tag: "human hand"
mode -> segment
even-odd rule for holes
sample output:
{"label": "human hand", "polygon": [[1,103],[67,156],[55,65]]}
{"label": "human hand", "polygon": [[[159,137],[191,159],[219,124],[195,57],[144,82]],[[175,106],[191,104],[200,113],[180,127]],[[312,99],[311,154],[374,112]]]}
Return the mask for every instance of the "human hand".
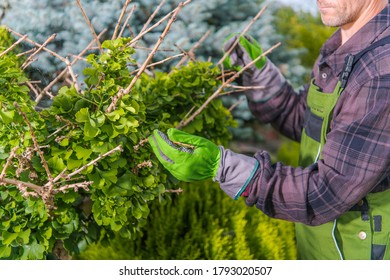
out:
{"label": "human hand", "polygon": [[[249,36],[238,36],[237,34],[233,34],[228,37],[227,41],[224,46],[224,51],[228,52],[229,50],[236,42],[238,39],[238,43],[234,47],[231,52],[226,58],[223,62],[224,67],[228,69],[234,69],[239,70],[247,65],[263,54],[262,48],[256,40]],[[266,62],[266,57],[263,57],[254,63],[254,67],[258,69],[262,69]]]}
{"label": "human hand", "polygon": [[189,134],[173,128],[172,128],[167,131],[167,135],[158,130],[154,130],[151,136],[147,138],[154,152],[161,163],[173,176],[179,180],[187,182],[202,180],[215,177],[217,173],[221,156],[221,152],[219,147],[205,138]]}

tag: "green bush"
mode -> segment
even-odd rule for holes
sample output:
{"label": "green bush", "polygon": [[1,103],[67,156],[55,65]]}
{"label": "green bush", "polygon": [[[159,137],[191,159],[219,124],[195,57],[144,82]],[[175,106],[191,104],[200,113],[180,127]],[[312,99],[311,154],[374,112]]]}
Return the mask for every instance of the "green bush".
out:
{"label": "green bush", "polygon": [[77,258],[84,259],[138,259],[151,260],[155,259],[172,260],[176,259],[191,260],[200,259],[213,260],[223,260],[266,259],[272,260],[283,259],[295,259],[296,255],[294,227],[292,223],[269,218],[256,208],[246,206],[243,198],[237,201],[231,200],[214,182],[183,184],[183,193],[172,195],[172,199],[162,203],[156,202],[151,206],[151,212],[148,218],[147,224],[142,231],[142,235],[130,242],[117,236],[110,244],[101,243],[90,247]]}

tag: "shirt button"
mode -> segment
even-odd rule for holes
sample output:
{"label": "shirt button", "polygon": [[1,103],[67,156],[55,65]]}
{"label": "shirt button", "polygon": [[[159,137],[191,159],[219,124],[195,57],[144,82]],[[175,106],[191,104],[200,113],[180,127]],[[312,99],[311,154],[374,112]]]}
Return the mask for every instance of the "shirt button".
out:
{"label": "shirt button", "polygon": [[367,238],[367,234],[365,232],[361,231],[361,233],[360,231],[358,235],[359,239],[364,240]]}
{"label": "shirt button", "polygon": [[361,199],[358,203],[359,208],[360,207],[364,205],[364,201],[362,200]]}
{"label": "shirt button", "polygon": [[323,79],[326,79],[328,77],[327,73],[323,72],[321,75]]}

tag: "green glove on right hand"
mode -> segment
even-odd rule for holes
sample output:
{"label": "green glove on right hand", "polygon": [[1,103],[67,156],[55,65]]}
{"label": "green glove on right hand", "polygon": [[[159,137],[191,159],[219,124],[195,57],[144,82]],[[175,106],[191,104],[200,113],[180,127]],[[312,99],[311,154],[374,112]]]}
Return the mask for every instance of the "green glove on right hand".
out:
{"label": "green glove on right hand", "polygon": [[[252,37],[246,36],[239,36],[236,34],[231,34],[227,39],[227,41],[224,46],[224,51],[226,52],[232,47],[234,43],[238,40],[238,42],[233,49],[228,57],[224,60],[223,64],[225,68],[230,69],[235,68],[239,70],[240,69],[250,63],[258,57],[263,54],[261,46]],[[266,58],[265,56],[255,62],[254,67],[258,69],[262,69],[266,62]]]}
{"label": "green glove on right hand", "polygon": [[[164,167],[175,177],[179,180],[187,182],[206,179],[215,177],[217,173],[221,156],[221,152],[218,146],[205,138],[189,134],[173,128],[172,128],[167,131],[168,136],[158,130],[154,130],[152,135],[147,139],[157,157]],[[173,142],[190,145],[193,148],[188,148]]]}

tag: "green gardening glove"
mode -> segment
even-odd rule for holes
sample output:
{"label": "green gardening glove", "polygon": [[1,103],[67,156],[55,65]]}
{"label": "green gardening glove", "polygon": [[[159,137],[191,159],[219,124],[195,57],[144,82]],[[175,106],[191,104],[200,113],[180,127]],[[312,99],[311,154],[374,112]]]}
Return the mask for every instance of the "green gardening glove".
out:
{"label": "green gardening glove", "polygon": [[[238,42],[233,49],[230,54],[223,62],[224,67],[227,69],[232,69],[239,70],[243,67],[250,63],[258,57],[263,54],[262,48],[256,40],[249,36],[240,36],[236,34],[233,34],[228,37],[226,42],[224,46],[224,51],[227,52],[233,45],[238,39]],[[266,57],[264,56],[256,62],[252,68],[253,72],[253,68],[262,69],[266,62]]]}
{"label": "green gardening glove", "polygon": [[206,139],[201,137],[189,134],[173,128],[172,128],[167,131],[168,136],[158,130],[154,130],[152,135],[147,138],[155,154],[164,167],[175,177],[179,180],[187,182],[202,180],[215,177],[217,173],[221,156],[221,152],[218,146]]}

